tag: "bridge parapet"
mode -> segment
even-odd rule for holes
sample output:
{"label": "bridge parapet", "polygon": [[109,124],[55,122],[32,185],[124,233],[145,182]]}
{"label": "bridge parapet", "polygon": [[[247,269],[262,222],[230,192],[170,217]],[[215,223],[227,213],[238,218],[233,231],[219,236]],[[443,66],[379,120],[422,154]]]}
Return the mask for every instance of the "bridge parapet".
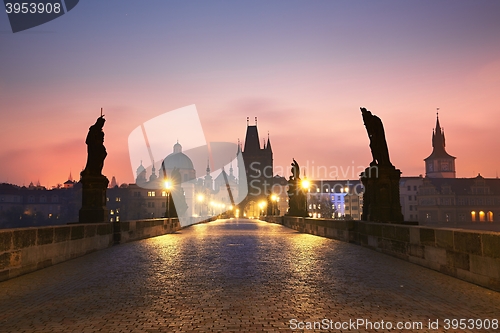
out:
{"label": "bridge parapet", "polygon": [[7,229],[0,230],[0,281],[2,281],[46,267],[118,244],[146,238],[153,237],[175,232],[181,228],[178,219],[156,219],[152,220],[143,220],[108,223],[74,224],[54,226]]}
{"label": "bridge parapet", "polygon": [[495,290],[500,291],[500,232],[482,231],[446,228],[436,228],[412,225],[335,220],[286,217],[265,217],[268,222],[279,223],[290,228],[303,232],[357,244],[443,273],[470,282]]}

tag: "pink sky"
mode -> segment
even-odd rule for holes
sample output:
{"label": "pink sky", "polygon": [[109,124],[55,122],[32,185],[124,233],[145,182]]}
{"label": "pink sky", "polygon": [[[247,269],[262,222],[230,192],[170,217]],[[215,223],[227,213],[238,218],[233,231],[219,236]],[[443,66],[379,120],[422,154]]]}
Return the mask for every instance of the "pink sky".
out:
{"label": "pink sky", "polygon": [[424,173],[424,158],[430,155],[432,130],[435,126],[436,108],[440,107],[440,121],[445,130],[448,153],[456,157],[457,177],[471,177],[480,173],[486,177],[495,177],[500,166],[498,129],[500,125],[498,95],[500,83],[499,5],[484,1],[483,6],[459,2],[451,10],[443,5],[415,5],[388,1],[377,7],[360,1],[357,7],[343,2],[335,4],[323,2],[314,7],[296,3],[267,5],[265,12],[241,11],[238,6],[218,3],[222,12],[210,7],[209,17],[201,8],[176,8],[178,16],[162,21],[151,12],[132,12],[132,2],[115,11],[105,5],[98,14],[94,4],[81,3],[69,14],[25,33],[11,34],[5,18],[0,17],[0,44],[5,45],[0,53],[0,110],[2,118],[0,136],[0,181],[24,185],[38,181],[47,186],[65,182],[70,171],[77,180],[86,160],[85,135],[103,107],[106,115],[105,143],[108,153],[103,173],[109,177],[115,176],[120,184],[133,182],[135,175],[129,161],[127,139],[133,129],[153,117],[195,103],[208,141],[236,141],[245,137],[246,117],[257,117],[260,136],[266,137],[269,130],[274,154],[275,173],[285,170],[287,178],[292,157],[302,165],[324,166],[330,170],[366,166],[371,160],[368,140],[358,107],[365,106],[384,121],[391,160],[407,177]]}

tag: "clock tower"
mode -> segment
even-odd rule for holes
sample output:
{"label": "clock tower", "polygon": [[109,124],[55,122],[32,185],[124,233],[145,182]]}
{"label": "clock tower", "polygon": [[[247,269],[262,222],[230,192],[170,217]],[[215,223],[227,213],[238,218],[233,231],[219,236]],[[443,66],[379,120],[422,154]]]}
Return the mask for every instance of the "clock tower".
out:
{"label": "clock tower", "polygon": [[437,114],[436,127],[433,132],[432,141],[433,150],[430,156],[424,159],[426,168],[426,177],[433,178],[456,178],[455,163],[456,157],[450,155],[446,152],[445,147],[445,139],[444,130],[440,127],[439,118]]}

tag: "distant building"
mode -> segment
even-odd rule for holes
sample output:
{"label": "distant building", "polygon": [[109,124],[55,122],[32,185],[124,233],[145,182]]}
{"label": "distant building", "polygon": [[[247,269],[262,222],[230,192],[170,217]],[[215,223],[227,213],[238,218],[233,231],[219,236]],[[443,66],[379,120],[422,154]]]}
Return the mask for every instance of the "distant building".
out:
{"label": "distant building", "polygon": [[[241,154],[242,159],[238,157],[238,161],[243,160],[244,165],[238,165],[240,184],[240,189],[239,206],[242,211],[244,216],[253,217],[259,216],[262,210],[259,206],[260,203],[267,202],[270,195],[273,184],[273,154],[269,136],[261,147],[257,124],[257,118],[255,118],[255,125],[249,125],[249,121],[247,117],[247,130],[243,149],[238,145],[237,157]],[[248,194],[243,199],[243,194],[246,193],[248,188]]]}
{"label": "distant building", "polygon": [[50,189],[41,186],[39,182],[35,185],[32,182],[28,187],[9,184],[0,184],[0,228],[10,228],[36,226],[53,225],[64,224],[78,221],[78,211],[81,206],[81,184],[73,182],[70,174],[70,179],[64,183],[66,186]]}
{"label": "distant building", "polygon": [[433,178],[456,178],[455,161],[456,157],[449,155],[446,151],[445,146],[445,137],[444,130],[440,126],[439,118],[437,115],[436,123],[436,127],[434,131],[433,130],[432,141],[433,150],[431,155],[424,159],[425,163],[426,171],[426,177]]}
{"label": "distant building", "polygon": [[400,197],[400,202],[402,210],[402,213],[404,217],[404,221],[418,221],[418,195],[419,189],[423,182],[423,176],[419,176],[417,177],[401,177],[399,185]]}
{"label": "distant building", "polygon": [[[360,180],[311,180],[309,190],[307,194],[308,210],[310,217],[346,219],[360,220],[363,204],[363,196],[364,188]],[[321,206],[322,202],[327,202],[331,207],[332,216],[325,216],[323,212],[325,211]]]}
{"label": "distant building", "polygon": [[419,225],[466,228],[490,230],[500,230],[500,179],[496,178],[484,178],[479,174],[476,178],[439,179],[435,178],[425,178],[422,185],[419,189],[418,197],[419,213]]}

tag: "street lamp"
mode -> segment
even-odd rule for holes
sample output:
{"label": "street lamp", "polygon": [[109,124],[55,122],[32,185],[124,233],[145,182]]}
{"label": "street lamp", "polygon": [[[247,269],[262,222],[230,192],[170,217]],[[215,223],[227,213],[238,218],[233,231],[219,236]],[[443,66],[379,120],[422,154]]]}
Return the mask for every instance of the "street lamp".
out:
{"label": "street lamp", "polygon": [[261,210],[261,215],[264,215],[264,207],[266,206],[266,202],[265,201],[261,201],[259,204],[260,212]]}
{"label": "street lamp", "polygon": [[169,207],[170,195],[170,191],[172,187],[172,184],[170,180],[166,179],[164,183],[164,186],[166,190],[167,203],[166,212],[166,217],[169,218],[170,218],[170,211]]}
{"label": "street lamp", "polygon": [[200,209],[200,211],[199,215],[201,218],[202,214],[202,204],[204,200],[204,195],[200,193],[201,194],[198,194],[197,198],[199,203]]}
{"label": "street lamp", "polygon": [[279,198],[275,195],[277,194],[272,194],[271,198],[272,204],[272,214],[274,217],[275,213],[275,206],[278,199]]}
{"label": "street lamp", "polygon": [[305,196],[305,205],[306,213],[308,216],[308,212],[307,197],[308,193],[307,193],[310,187],[310,181],[305,178],[304,178],[301,183],[301,187],[306,191]]}

